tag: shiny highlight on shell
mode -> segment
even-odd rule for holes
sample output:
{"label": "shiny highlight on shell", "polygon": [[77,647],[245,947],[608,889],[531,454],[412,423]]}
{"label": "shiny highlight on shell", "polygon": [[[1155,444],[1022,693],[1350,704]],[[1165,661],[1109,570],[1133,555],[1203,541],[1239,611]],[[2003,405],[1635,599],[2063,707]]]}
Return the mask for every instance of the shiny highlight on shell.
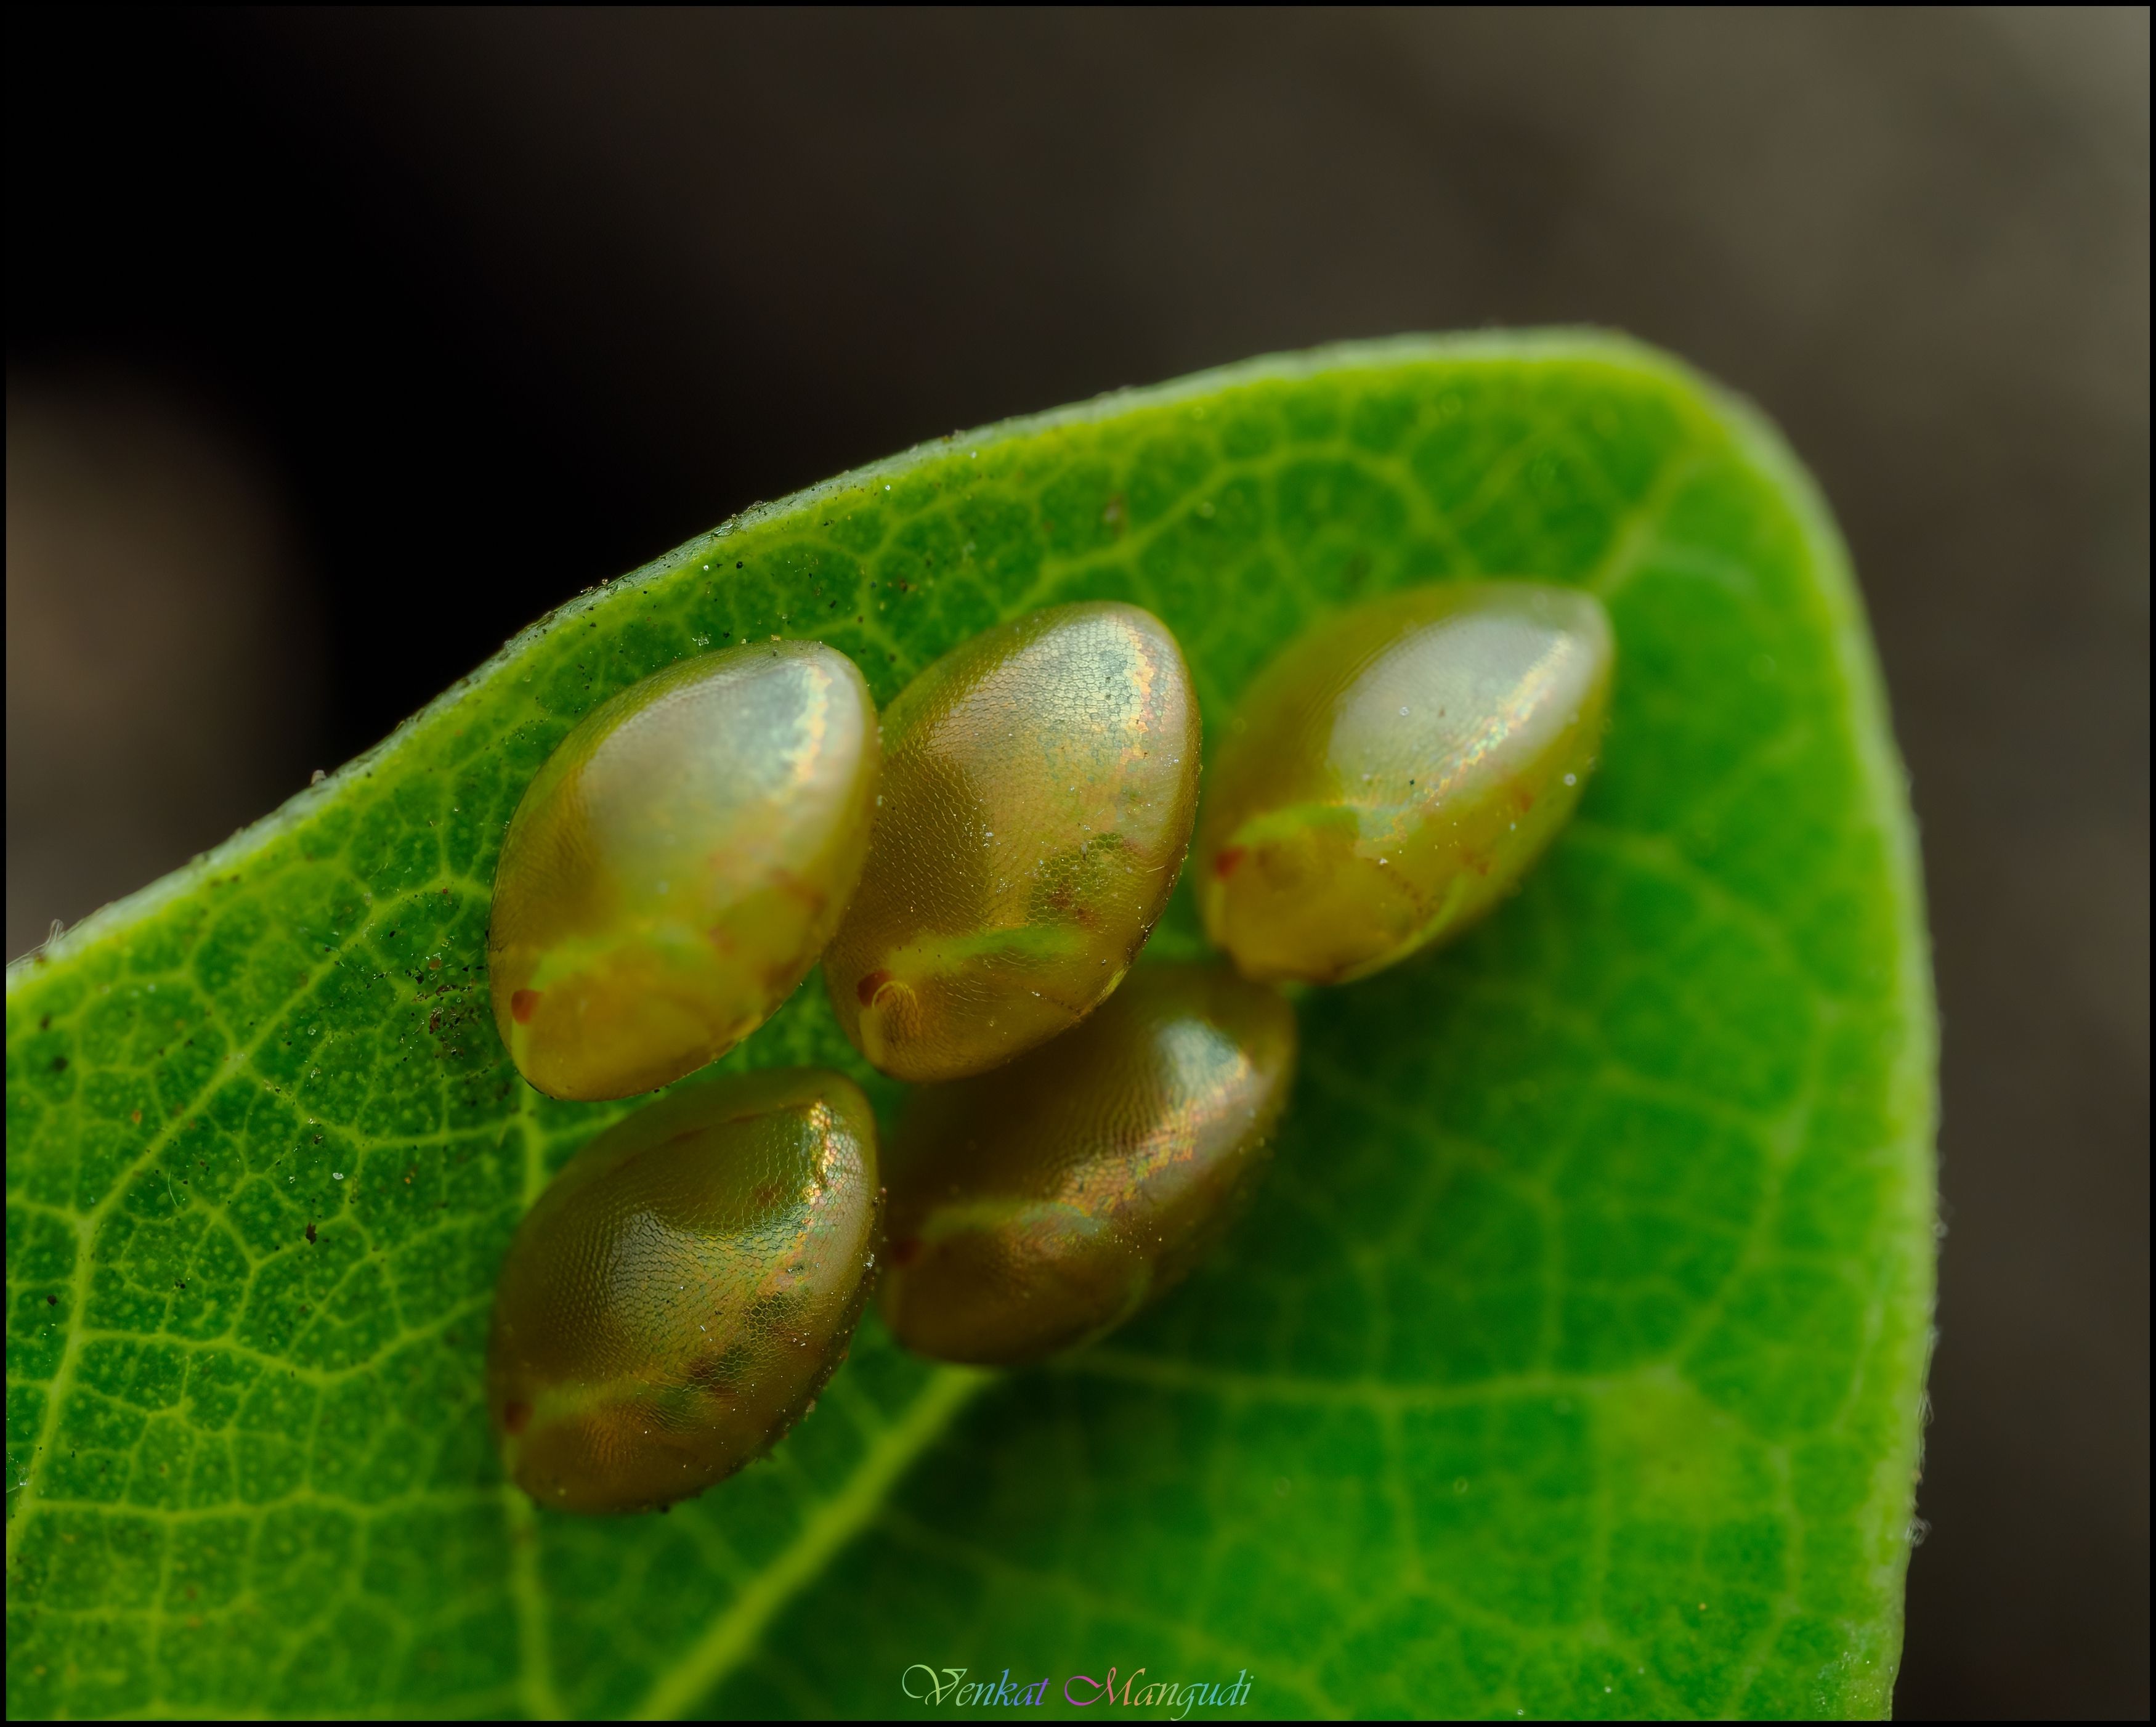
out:
{"label": "shiny highlight on shell", "polygon": [[1158,963],[1139,967],[1116,996],[1075,1031],[990,1074],[915,1092],[894,1136],[887,1164],[890,1252],[879,1298],[885,1320],[904,1346],[936,1359],[998,1365],[1026,1363],[1096,1339],[1121,1324],[1187,1272],[1214,1242],[1262,1164],[1291,1083],[1296,1041],[1293,1010],[1276,992],[1243,979],[1224,965]]}
{"label": "shiny highlight on shell", "polygon": [[1307,632],[1258,674],[1209,772],[1194,861],[1195,888],[1209,936],[1252,979],[1331,984],[1360,979],[1463,931],[1508,893],[1569,818],[1595,763],[1607,717],[1614,654],[1613,634],[1599,601],[1578,589],[1512,580],[1410,589],[1355,608]]}
{"label": "shiny highlight on shell", "polygon": [[885,713],[883,792],[862,885],[823,962],[827,984],[840,1025],[871,1064],[906,1081],[947,1081],[986,1071],[1071,1028],[1106,1000],[1122,979],[1163,910],[1188,848],[1196,804],[1200,743],[1199,707],[1178,644],[1159,619],[1135,606],[1101,601],[1055,608],[983,633],[925,669]]}
{"label": "shiny highlight on shell", "polygon": [[869,1103],[850,1081],[828,1071],[778,1070],[721,1077],[682,1088],[603,1132],[570,1161],[524,1219],[511,1242],[497,1291],[488,1364],[488,1406],[511,1478],[541,1505],[571,1512],[624,1512],[660,1507],[702,1492],[771,1447],[804,1413],[843,1356],[867,1296],[880,1210],[875,1133]]}
{"label": "shiny highlight on shell", "polygon": [[782,642],[731,649],[680,662],[602,704],[574,728],[531,783],[508,828],[495,879],[488,948],[495,1024],[519,1070],[535,1087],[558,1098],[592,1100],[641,1095],[713,1061],[763,1023],[800,982],[839,923],[865,860],[880,762],[875,707],[859,670],[842,654],[818,642]]}

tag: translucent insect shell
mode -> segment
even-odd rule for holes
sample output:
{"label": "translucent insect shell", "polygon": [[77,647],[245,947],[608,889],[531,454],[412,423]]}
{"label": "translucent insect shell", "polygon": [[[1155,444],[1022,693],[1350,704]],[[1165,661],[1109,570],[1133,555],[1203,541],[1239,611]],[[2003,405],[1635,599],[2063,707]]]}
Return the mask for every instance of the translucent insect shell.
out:
{"label": "translucent insect shell", "polygon": [[682,661],[595,708],[565,739],[529,786],[509,826],[495,878],[488,952],[495,1020],[520,1072],[542,1092],[568,1099],[613,1099],[654,1090],[715,1060],[760,1025],[799,983],[838,926],[865,857],[880,760],[875,708],[860,671],[844,655],[818,642],[787,642],[736,648]]}
{"label": "translucent insect shell", "polygon": [[489,1357],[489,1406],[512,1479],[544,1506],[578,1512],[630,1511],[670,1503],[711,1487],[768,1448],[801,1416],[843,1356],[865,1299],[880,1206],[873,1115],[857,1087],[834,1072],[783,1070],[726,1077],[678,1090],[604,1132],[572,1159],[524,1219],[512,1241],[498,1287]]}
{"label": "translucent insect shell", "polygon": [[1333,984],[1363,977],[1460,931],[1508,892],[1569,817],[1595,760],[1606,717],[1614,654],[1611,630],[1600,603],[1581,591],[1524,582],[1448,584],[1411,589],[1353,609],[1297,639],[1255,679],[1209,772],[1196,851],[1196,892],[1209,935],[1251,978]]}
{"label": "translucent insect shell", "polygon": [[995,1365],[1027,1362],[1097,1337],[1122,1322],[1189,1269],[1214,1241],[1263,1160],[1292,1079],[1296,1033],[1292,1010],[1274,990],[1244,980],[1224,965],[1142,965],[1122,990],[1077,1030],[990,1074],[915,1092],[895,1134],[886,1166],[891,1248],[879,1301],[888,1326],[905,1346],[936,1359]]}
{"label": "translucent insect shell", "polygon": [[1196,799],[1200,743],[1199,708],[1178,646],[1157,617],[1126,604],[1089,603],[1053,609],[983,633],[927,667],[891,704],[885,714],[883,795],[861,887],[824,959],[825,979],[843,1029],[871,1063],[903,1080],[938,1082],[985,1071],[1070,1028],[1114,990],[1159,917],[1188,848]]}

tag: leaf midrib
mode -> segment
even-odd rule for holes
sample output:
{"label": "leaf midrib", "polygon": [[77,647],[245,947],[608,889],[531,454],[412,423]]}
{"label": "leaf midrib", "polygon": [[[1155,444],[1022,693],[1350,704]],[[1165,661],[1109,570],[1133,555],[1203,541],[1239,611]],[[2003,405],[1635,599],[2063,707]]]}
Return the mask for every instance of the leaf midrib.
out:
{"label": "leaf midrib", "polygon": [[675,1719],[706,1696],[755,1652],[758,1634],[782,1607],[819,1575],[827,1563],[876,1517],[890,1492],[915,1459],[942,1434],[971,1401],[997,1377],[983,1370],[941,1365],[931,1374],[903,1414],[875,1434],[841,1490],[820,1502],[784,1549],[745,1586],[689,1647],[660,1673],[627,1717],[638,1719]]}

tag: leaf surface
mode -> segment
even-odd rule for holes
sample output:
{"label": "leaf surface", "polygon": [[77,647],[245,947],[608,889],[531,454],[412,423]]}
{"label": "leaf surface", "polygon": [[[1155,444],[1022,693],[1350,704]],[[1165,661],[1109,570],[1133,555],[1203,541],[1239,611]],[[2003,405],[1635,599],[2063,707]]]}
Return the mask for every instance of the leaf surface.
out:
{"label": "leaf surface", "polygon": [[[891,1713],[926,1668],[1063,1688],[1235,1680],[1256,1713],[1530,1715],[1882,1713],[1896,1664],[1932,1283],[1932,1026],[1928,959],[1905,791],[1845,555],[1808,480],[1753,414],[1648,349],[1563,332],[1395,342],[1269,360],[936,443],[747,516],[553,614],[376,750],[228,845],[10,969],[8,995],[8,1697],[11,1714]],[[856,658],[883,702],[932,658],[994,621],[1068,599],[1133,599],[1178,631],[1215,736],[1258,665],[1324,609],[1405,583],[1476,574],[1578,582],[1604,597],[1620,641],[1614,726],[1579,818],[1517,897],[1460,944],[1354,986],[1301,996],[1305,1070],[1264,1194],[1212,1265],[1106,1344],[1049,1369],[998,1377],[916,1363],[869,1323],[822,1405],[769,1462],[665,1517],[583,1520],[536,1513],[501,1482],[480,1396],[490,1287],[510,1231],[553,1169],[624,1106],[550,1103],[517,1079],[493,1031],[482,965],[490,873],[503,827],[531,774],[591,705],[687,653],[775,635],[823,637]],[[897,1100],[846,1048],[813,980],[733,1061],[834,1063]],[[1199,947],[1186,890],[1155,940],[1168,952]]]}

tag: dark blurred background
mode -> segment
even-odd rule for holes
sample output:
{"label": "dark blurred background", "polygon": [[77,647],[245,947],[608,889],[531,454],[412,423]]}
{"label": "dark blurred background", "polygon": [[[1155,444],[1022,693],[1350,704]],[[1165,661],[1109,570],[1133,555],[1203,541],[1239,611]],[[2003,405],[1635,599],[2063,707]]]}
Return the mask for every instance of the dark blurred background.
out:
{"label": "dark blurred background", "polygon": [[8,41],[8,943],[11,953],[182,861],[377,738],[553,604],[763,498],[942,432],[1268,351],[1408,330],[1577,321],[1621,326],[1682,353],[1763,403],[1820,475],[1856,549],[1922,820],[1944,1020],[1946,1246],[1934,1404],[1898,1709],[1903,1715],[2145,1714],[2148,1712],[2148,13],[218,13],[13,11]]}

